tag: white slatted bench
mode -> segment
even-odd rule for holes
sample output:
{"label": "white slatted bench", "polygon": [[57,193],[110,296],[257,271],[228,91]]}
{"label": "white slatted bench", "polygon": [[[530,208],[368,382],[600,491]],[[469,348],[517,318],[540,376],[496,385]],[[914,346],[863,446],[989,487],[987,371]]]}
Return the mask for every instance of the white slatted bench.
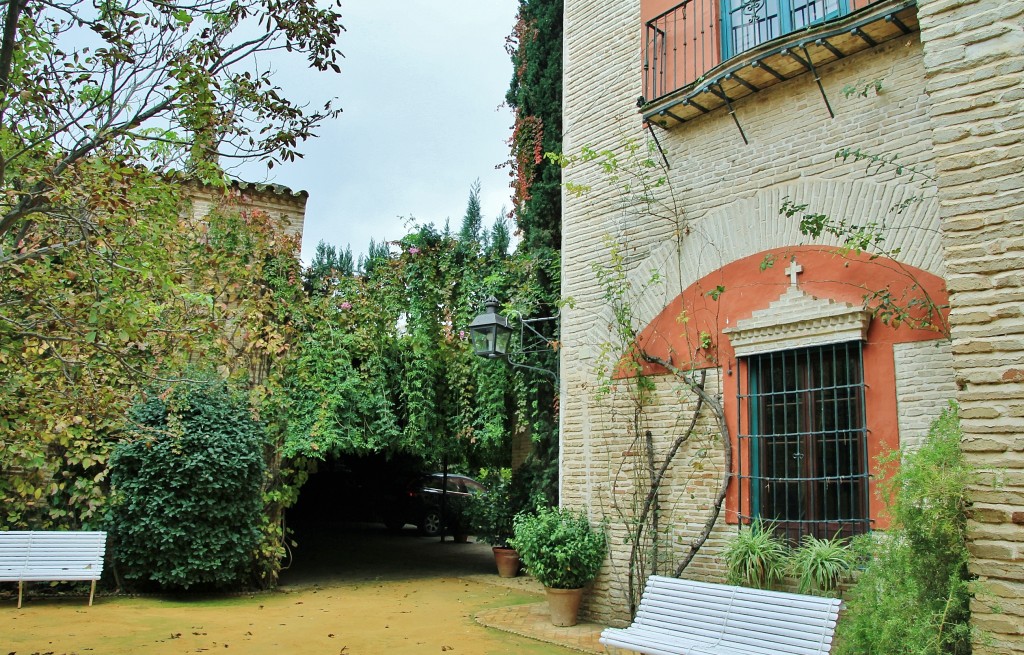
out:
{"label": "white slatted bench", "polygon": [[600,640],[603,644],[650,655],[818,655],[828,653],[831,647],[841,601],[834,599],[683,580],[660,576],[651,576],[643,593],[636,617],[628,628],[603,630]]}
{"label": "white slatted bench", "polygon": [[93,605],[96,582],[101,577],[106,541],[106,532],[40,531],[0,531],[0,582],[18,582],[18,608],[22,607],[22,596],[24,581],[73,581],[88,580],[92,581],[88,605]]}

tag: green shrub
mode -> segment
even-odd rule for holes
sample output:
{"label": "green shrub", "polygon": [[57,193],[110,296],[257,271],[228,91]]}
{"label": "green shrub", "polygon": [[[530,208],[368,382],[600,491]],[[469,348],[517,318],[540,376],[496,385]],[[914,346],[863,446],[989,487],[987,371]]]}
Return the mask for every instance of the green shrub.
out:
{"label": "green shrub", "polygon": [[116,448],[111,459],[112,498],[109,519],[114,555],[126,580],[142,586],[168,589],[221,588],[247,583],[254,571],[256,552],[260,541],[261,493],[263,471],[261,430],[243,399],[232,394],[222,382],[216,380],[182,384],[159,395],[152,395],[134,406],[129,414],[131,439]]}
{"label": "green shrub", "polygon": [[789,550],[785,543],[775,537],[771,528],[759,520],[755,520],[751,525],[742,527],[738,533],[728,542],[723,553],[727,564],[729,583],[762,589],[767,589],[782,579],[785,573]]}
{"label": "green shrub", "polygon": [[607,540],[603,530],[596,530],[591,527],[585,513],[567,508],[551,508],[540,506],[535,513],[519,513],[514,520],[514,536],[510,545],[517,550],[523,563],[531,575],[547,587],[559,589],[574,589],[583,587],[598,574],[607,550]]}
{"label": "green shrub", "polygon": [[[838,655],[929,655],[970,653],[968,552],[965,538],[967,501],[965,491],[973,474],[963,460],[960,448],[961,434],[957,407],[952,404],[930,428],[926,443],[917,451],[903,454],[899,468],[886,486],[892,525],[888,533],[875,537],[873,558],[846,597],[848,611],[838,627]],[[891,465],[900,462],[899,452],[886,458]]]}
{"label": "green shrub", "polygon": [[466,512],[471,533],[479,540],[496,547],[507,547],[513,536],[513,520],[516,513],[513,508],[510,490],[512,474],[510,469],[490,469],[481,476],[481,481],[486,487],[485,491],[470,496],[467,501]]}

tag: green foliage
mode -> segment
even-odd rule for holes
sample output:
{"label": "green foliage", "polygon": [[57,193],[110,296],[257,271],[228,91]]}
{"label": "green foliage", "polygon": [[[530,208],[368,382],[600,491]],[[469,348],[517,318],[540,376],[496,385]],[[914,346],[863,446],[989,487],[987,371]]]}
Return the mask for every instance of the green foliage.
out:
{"label": "green foliage", "polygon": [[974,476],[959,450],[962,436],[957,407],[952,404],[932,425],[925,444],[917,451],[892,454],[887,461],[898,469],[886,485],[892,524],[888,532],[877,537],[873,545],[873,558],[846,597],[847,613],[839,626],[837,655],[869,654],[960,655],[972,652],[969,605],[971,596],[966,539],[967,486]]}
{"label": "green foliage", "polygon": [[727,543],[723,553],[728,569],[729,583],[762,589],[768,589],[779,586],[788,575],[795,576],[799,593],[833,593],[841,581],[851,575],[860,558],[860,552],[852,543],[837,536],[831,539],[821,539],[806,534],[797,548],[792,548],[776,536],[771,525],[759,519],[744,527]]}
{"label": "green foliage", "polygon": [[487,362],[473,355],[466,330],[488,294],[508,299],[526,312],[535,310],[537,292],[531,285],[538,264],[525,257],[507,255],[508,232],[488,243],[479,225],[479,185],[472,186],[464,223],[458,234],[429,225],[416,225],[397,245],[397,253],[372,241],[360,275],[347,275],[331,266],[338,256],[333,248],[323,244],[314,263],[325,272],[307,271],[306,277],[325,282],[311,293],[309,315],[300,330],[284,385],[288,399],[285,456],[316,460],[340,454],[405,453],[438,466],[445,458],[452,467],[508,466],[512,433],[535,415],[523,376],[503,362]]}
{"label": "green foliage", "polygon": [[492,546],[506,547],[513,536],[513,521],[516,513],[512,500],[511,490],[512,470],[507,468],[485,470],[479,479],[486,487],[485,491],[475,494],[468,499],[466,512],[471,531],[478,539]]}
{"label": "green foliage", "polygon": [[837,536],[830,539],[819,539],[811,535],[805,535],[800,544],[791,554],[789,560],[789,570],[798,579],[798,592],[803,593],[819,592],[828,593],[834,592],[842,580],[850,576],[858,562],[857,551],[851,547],[850,542]]}
{"label": "green foliage", "polygon": [[538,505],[551,506],[558,505],[558,463],[557,442],[550,439],[534,440],[532,451],[523,463],[516,469],[511,481],[510,492],[515,515],[522,512],[531,510]]}
{"label": "green foliage", "polygon": [[213,588],[236,587],[250,582],[255,572],[256,549],[260,541],[261,493],[264,472],[262,428],[251,416],[246,398],[231,392],[221,381],[212,380],[178,385],[158,395],[150,395],[130,410],[130,439],[117,447],[111,459],[112,499],[109,522],[115,558],[125,578],[143,587],[154,585],[164,589]]}
{"label": "green foliage", "polygon": [[339,278],[351,277],[355,271],[355,265],[351,248],[347,247],[343,250],[321,240],[317,245],[310,266],[303,273],[303,281],[306,292],[311,295],[323,295],[339,282]]}
{"label": "green foliage", "polygon": [[890,154],[878,154],[865,151],[860,148],[844,147],[837,151],[835,159],[844,162],[851,160],[855,162],[866,162],[866,169],[869,174],[877,174],[885,170],[891,170],[897,175],[909,175],[909,181],[914,181],[917,176],[934,182],[936,178],[924,172],[918,167],[904,164],[898,161],[898,156]]}
{"label": "green foliage", "polygon": [[4,5],[5,36],[0,44],[0,408],[0,498],[0,521],[5,527],[38,529],[98,527],[107,500],[109,456],[130,400],[160,372],[179,371],[187,360],[206,361],[226,374],[246,379],[258,410],[263,408],[273,368],[287,350],[288,328],[277,278],[286,278],[296,245],[267,216],[235,207],[209,220],[196,215],[187,200],[198,195],[218,206],[241,195],[216,166],[219,154],[278,163],[296,158],[298,144],[337,109],[310,111],[281,92],[271,75],[253,68],[262,53],[289,50],[318,70],[337,69],[336,39],[342,29],[337,7],[318,6],[310,0],[279,4],[251,1],[94,3],[28,0]]}
{"label": "green foliage", "polygon": [[551,508],[539,506],[534,513],[519,513],[514,520],[514,536],[511,542],[529,573],[545,586],[560,589],[573,589],[583,587],[595,577],[600,569],[607,551],[607,540],[603,527],[596,530],[592,528],[584,512],[565,508]]}
{"label": "green foliage", "polygon": [[459,239],[462,243],[476,246],[481,243],[482,233],[482,216],[479,197],[480,193],[480,182],[478,178],[471,187],[466,209],[459,235]]}
{"label": "green foliage", "polygon": [[785,543],[775,537],[772,528],[759,520],[748,526],[743,526],[735,536],[727,544],[723,552],[728,570],[729,583],[767,590],[780,581],[785,575],[789,550]]}
{"label": "green foliage", "polygon": [[[551,507],[558,493],[551,483],[551,476],[543,466],[552,460],[546,454],[535,452],[513,472],[510,468],[498,468],[482,469],[480,479],[487,491],[470,496],[466,509],[469,522],[477,538],[493,546],[505,547],[509,545],[514,536],[514,518],[521,513],[528,513],[538,506]],[[557,483],[557,467],[554,473],[554,482]]]}
{"label": "green foliage", "polygon": [[369,453],[398,450],[401,431],[397,396],[394,386],[398,353],[396,328],[399,318],[398,304],[391,300],[394,290],[388,280],[380,277],[390,270],[385,261],[377,259],[373,277],[329,276],[323,292],[314,292],[308,310],[308,320],[295,343],[294,355],[289,361],[283,384],[288,401],[286,406],[287,434],[282,453],[289,458],[300,456],[313,459],[344,453]]}
{"label": "green foliage", "polygon": [[[563,0],[520,0],[516,26],[508,42],[514,73],[505,100],[516,113],[510,143],[515,215],[525,251],[559,250],[561,241],[561,169],[543,158],[545,152],[561,152],[562,58]],[[552,280],[554,291],[558,288],[558,280]]]}
{"label": "green foliage", "polygon": [[[874,316],[885,324],[895,328],[903,324],[919,329],[927,329],[948,333],[948,327],[942,312],[945,306],[940,306],[924,289],[911,270],[896,259],[900,252],[900,247],[889,247],[885,242],[888,235],[888,229],[884,221],[869,221],[863,225],[837,219],[825,214],[807,211],[809,205],[796,203],[789,198],[784,198],[779,214],[789,218],[799,215],[799,229],[802,234],[817,239],[825,235],[837,238],[840,242],[839,253],[845,255],[851,252],[869,254],[872,260],[882,256],[894,260],[887,265],[910,283],[906,290],[900,294],[893,293],[889,287],[868,290],[864,296],[864,302]],[[893,211],[903,211],[906,203],[918,198],[910,198]],[[761,271],[766,270],[770,265],[767,259],[761,265]]]}
{"label": "green foliage", "polygon": [[508,250],[511,244],[511,233],[508,220],[503,211],[496,219],[491,229],[491,232],[487,247],[488,255],[490,258],[503,257],[508,254]]}
{"label": "green foliage", "polygon": [[857,83],[844,85],[842,92],[846,99],[856,96],[867,98],[871,90],[877,95],[881,94],[883,86],[883,81],[880,77],[869,81],[859,80]]}
{"label": "green foliage", "polygon": [[[544,157],[545,152],[561,152],[563,0],[520,0],[516,26],[506,42],[514,70],[505,100],[515,113],[509,161],[516,232],[521,239],[513,270],[512,293],[506,296],[522,318],[552,317],[558,314],[561,299],[559,257],[561,242],[561,168]],[[552,471],[557,464],[558,443],[557,390],[543,374],[518,370],[516,374],[518,415],[528,426],[534,444],[531,468],[546,490],[558,489]],[[557,325],[554,321],[540,324],[544,339],[557,344],[559,337]],[[546,361],[528,363],[551,371],[557,366],[557,356],[552,352]],[[495,248],[496,234],[492,239],[492,253],[504,253],[506,247]]]}

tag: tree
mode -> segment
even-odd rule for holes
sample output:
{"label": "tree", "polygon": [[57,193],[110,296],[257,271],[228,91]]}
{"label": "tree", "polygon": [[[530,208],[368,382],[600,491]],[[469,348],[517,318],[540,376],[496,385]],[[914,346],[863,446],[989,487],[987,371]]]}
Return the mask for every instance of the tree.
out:
{"label": "tree", "polygon": [[[162,211],[165,221],[176,215],[167,205],[180,178],[167,179],[172,170],[184,170],[200,181],[220,182],[217,160],[262,159],[270,165],[297,157],[296,147],[320,122],[337,114],[330,104],[313,113],[283,96],[269,71],[260,69],[257,55],[290,51],[305,54],[311,68],[338,70],[335,42],[342,27],[336,10],[318,8],[313,0],[285,4],[267,0],[184,0],[180,2],[103,2],[16,0],[6,3],[0,54],[0,274],[7,281],[32,261],[65,266],[73,258],[90,257],[96,263],[130,268],[168,259],[157,251],[139,252],[133,247],[146,240],[167,241],[151,232],[170,228],[165,222],[154,228],[142,224],[141,214]],[[83,340],[75,331],[54,335],[51,327],[25,317],[3,320],[3,339],[38,337],[47,326],[50,340]],[[66,325],[60,305],[50,305],[46,316]],[[2,307],[23,305],[27,299],[7,297]]]}
{"label": "tree", "polygon": [[894,523],[885,538],[869,542],[872,558],[846,598],[847,614],[839,626],[838,653],[912,653],[916,655],[962,654],[971,653],[970,601],[973,594],[966,536],[969,506],[967,491],[978,475],[965,461],[960,445],[963,437],[958,406],[952,403],[931,426],[924,444],[917,451],[889,453],[884,459],[891,468],[899,468],[883,487]]}
{"label": "tree", "polygon": [[515,122],[510,143],[515,208],[514,213],[526,250],[561,249],[561,168],[543,158],[546,152],[561,152],[562,68],[562,26],[563,0],[520,0],[517,24],[507,46],[515,69],[505,101],[515,110]]}
{"label": "tree", "polygon": [[336,247],[321,240],[317,245],[310,266],[303,271],[304,286],[308,294],[318,294],[323,293],[330,288],[339,268],[339,256]]}
{"label": "tree", "polygon": [[[257,56],[265,53],[304,55],[312,68],[338,70],[336,40],[342,27],[335,7],[321,9],[311,0],[283,4],[269,0],[212,0],[150,3],[13,0],[3,5],[0,44],[0,353],[0,467],[6,526],[93,525],[103,507],[107,459],[127,404],[141,383],[179,370],[188,357],[214,356],[229,371],[284,353],[266,275],[288,274],[278,255],[293,257],[295,244],[265,217],[238,207],[199,217],[187,199],[196,192],[230,199],[240,194],[223,180],[217,161],[256,158],[272,164],[298,157],[297,146],[322,121],[338,114],[330,104],[313,113],[285,97]],[[243,343],[224,338],[226,326],[254,336]],[[253,292],[239,300],[241,287]]]}
{"label": "tree", "polygon": [[[513,132],[509,140],[513,199],[513,214],[520,239],[518,265],[527,277],[520,289],[529,289],[523,318],[557,316],[560,300],[559,253],[561,245],[561,168],[544,157],[547,152],[561,152],[562,68],[562,30],[563,0],[520,0],[516,26],[506,45],[515,69],[505,99],[515,112]],[[530,429],[534,444],[525,475],[537,480],[537,485],[549,489],[557,489],[557,393],[546,376],[530,374],[525,385],[534,392],[527,405],[530,409]],[[550,343],[558,343],[557,324],[552,321],[540,326]],[[546,366],[553,366],[557,357],[551,357]]]}
{"label": "tree", "polygon": [[480,182],[478,178],[471,187],[466,209],[459,235],[459,240],[465,244],[474,243],[478,243],[481,237],[482,227],[482,216],[479,197],[480,193]]}
{"label": "tree", "polygon": [[488,240],[487,249],[488,253],[493,256],[500,257],[507,255],[509,247],[511,243],[511,235],[508,220],[503,209],[501,214],[497,218],[492,226],[490,236]]}

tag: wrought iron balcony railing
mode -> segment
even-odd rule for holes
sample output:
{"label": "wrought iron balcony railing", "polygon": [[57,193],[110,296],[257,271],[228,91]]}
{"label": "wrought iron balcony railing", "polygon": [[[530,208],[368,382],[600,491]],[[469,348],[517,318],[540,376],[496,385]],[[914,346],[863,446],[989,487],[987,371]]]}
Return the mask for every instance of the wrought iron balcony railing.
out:
{"label": "wrought iron balcony railing", "polygon": [[644,40],[644,97],[649,103],[693,83],[720,64],[747,51],[779,38],[849,14],[881,0],[686,0],[646,22]]}

